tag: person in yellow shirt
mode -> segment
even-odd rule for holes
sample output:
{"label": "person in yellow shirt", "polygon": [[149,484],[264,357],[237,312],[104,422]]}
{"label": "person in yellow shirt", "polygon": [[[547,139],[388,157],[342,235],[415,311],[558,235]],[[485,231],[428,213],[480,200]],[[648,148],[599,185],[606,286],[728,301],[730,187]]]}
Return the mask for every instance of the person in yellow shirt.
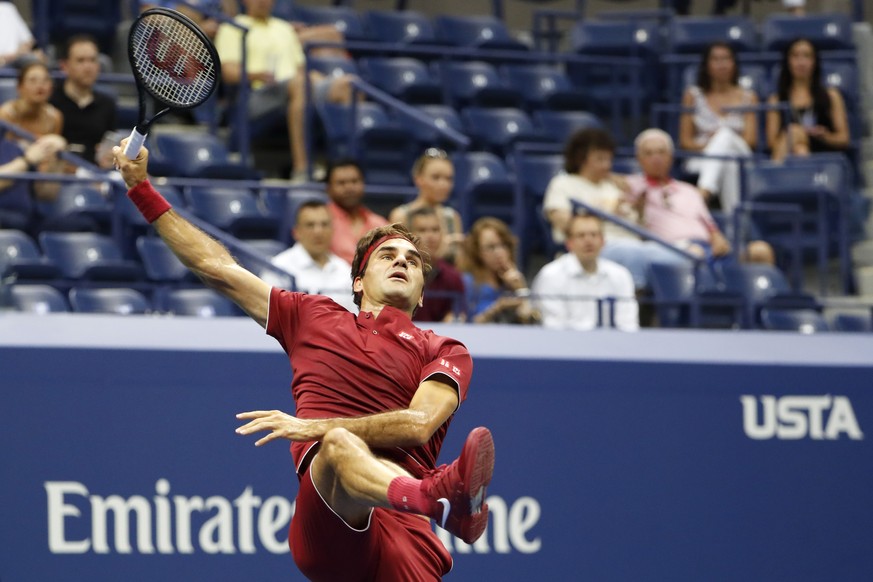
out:
{"label": "person in yellow shirt", "polygon": [[[291,22],[271,16],[274,0],[243,0],[245,12],[235,17],[236,22],[249,30],[246,36],[246,72],[253,91],[250,98],[249,117],[257,117],[280,107],[286,107],[287,120],[293,168],[292,181],[305,180],[308,161],[303,124],[307,97],[304,83],[305,60],[302,43]],[[242,71],[242,31],[229,24],[221,24],[214,41],[221,60],[223,81],[230,84],[239,84]],[[327,77],[313,70],[309,78],[315,103],[349,103],[351,98],[350,75]]]}

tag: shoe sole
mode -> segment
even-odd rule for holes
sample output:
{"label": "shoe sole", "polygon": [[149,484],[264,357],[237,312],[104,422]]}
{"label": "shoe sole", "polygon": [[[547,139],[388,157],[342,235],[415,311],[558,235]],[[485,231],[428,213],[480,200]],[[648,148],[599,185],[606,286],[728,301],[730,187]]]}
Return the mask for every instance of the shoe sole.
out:
{"label": "shoe sole", "polygon": [[488,507],[484,500],[493,474],[494,462],[494,447],[493,438],[489,430],[483,427],[478,427],[469,434],[465,443],[463,452],[464,464],[463,478],[468,487],[469,507],[464,508],[471,512],[461,520],[464,525],[463,530],[466,535],[460,538],[469,543],[473,543],[484,533],[488,522]]}

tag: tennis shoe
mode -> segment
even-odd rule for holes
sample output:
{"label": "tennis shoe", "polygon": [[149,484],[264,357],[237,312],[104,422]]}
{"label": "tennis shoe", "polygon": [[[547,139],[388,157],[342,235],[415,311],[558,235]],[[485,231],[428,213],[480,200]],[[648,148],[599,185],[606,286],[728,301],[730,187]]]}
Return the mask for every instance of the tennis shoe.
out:
{"label": "tennis shoe", "polygon": [[422,492],[443,507],[441,514],[434,517],[439,525],[468,544],[473,544],[483,533],[488,523],[488,505],[484,503],[486,496],[486,489],[491,480],[494,466],[494,445],[492,436],[489,430],[479,426],[468,435],[459,457],[452,464],[440,466],[423,478]]}

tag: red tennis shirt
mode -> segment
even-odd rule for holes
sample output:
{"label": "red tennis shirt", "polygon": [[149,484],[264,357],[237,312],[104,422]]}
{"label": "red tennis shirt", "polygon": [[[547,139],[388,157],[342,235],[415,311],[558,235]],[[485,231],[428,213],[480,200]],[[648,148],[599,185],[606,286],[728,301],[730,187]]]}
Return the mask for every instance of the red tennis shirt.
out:
{"label": "red tennis shirt", "polygon": [[[472,359],[466,347],[460,342],[417,328],[404,311],[385,306],[377,319],[367,312],[355,315],[324,296],[290,292],[274,287],[271,292],[266,332],[278,340],[289,357],[293,374],[291,389],[296,405],[296,415],[303,419],[345,417],[354,417],[407,408],[420,383],[437,374],[445,376],[455,385],[461,403],[466,397],[472,370]],[[452,417],[449,417],[424,446],[412,448],[374,449],[374,453],[398,463],[415,476],[420,476],[423,470],[433,468]],[[297,469],[313,443],[294,443],[290,446]]]}

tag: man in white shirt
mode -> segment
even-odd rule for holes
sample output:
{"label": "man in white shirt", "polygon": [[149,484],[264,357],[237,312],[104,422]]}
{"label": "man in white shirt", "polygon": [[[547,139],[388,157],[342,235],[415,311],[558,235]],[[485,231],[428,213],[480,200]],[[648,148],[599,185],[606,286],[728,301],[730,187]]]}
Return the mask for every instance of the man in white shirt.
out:
{"label": "man in white shirt", "polygon": [[600,252],[604,244],[603,221],[594,215],[578,214],[571,217],[566,229],[566,246],[569,252],[543,267],[534,280],[532,288],[535,302],[542,315],[543,326],[551,328],[588,330],[598,327],[615,327],[624,331],[633,331],[639,328],[638,307],[633,279],[628,269],[612,261],[600,257]]}
{"label": "man in white shirt", "polygon": [[352,293],[351,267],[349,263],[330,252],[333,230],[330,214],[324,202],[317,200],[302,203],[297,211],[292,235],[297,242],[290,248],[275,256],[271,261],[275,265],[287,271],[295,277],[295,290],[313,294],[319,294],[329,297],[353,313],[357,312]]}

